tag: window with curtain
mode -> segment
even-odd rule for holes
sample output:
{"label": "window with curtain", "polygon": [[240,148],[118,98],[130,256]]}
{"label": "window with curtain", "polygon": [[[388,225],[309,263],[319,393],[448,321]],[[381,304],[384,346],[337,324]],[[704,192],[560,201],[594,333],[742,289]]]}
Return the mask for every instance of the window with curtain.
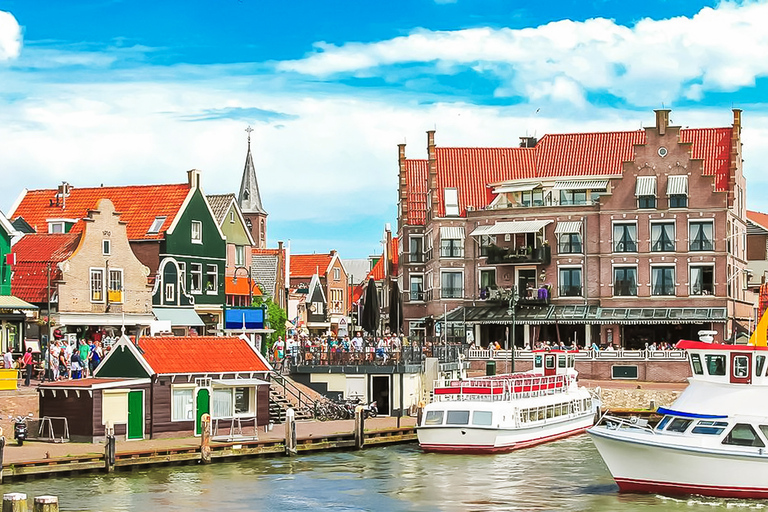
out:
{"label": "window with curtain", "polygon": [[613,234],[614,252],[637,252],[637,225],[633,223],[631,224],[614,224],[613,229]]}
{"label": "window with curtain", "polygon": [[184,388],[180,389],[172,389],[172,421],[179,421],[194,420],[194,411],[193,402],[194,390],[191,388]]}
{"label": "window with curtain", "polygon": [[690,295],[710,295],[714,294],[714,266],[691,266],[690,271]]}
{"label": "window with curtain", "polygon": [[424,261],[423,246],[423,237],[410,237],[409,242],[409,262],[414,263],[420,263]]}
{"label": "window with curtain", "polygon": [[560,296],[582,296],[582,273],[581,268],[562,268],[559,272]]}
{"label": "window with curtain", "polygon": [[674,271],[674,267],[651,267],[652,287],[652,295],[659,296],[671,296],[675,295]]}
{"label": "window with curtain", "polygon": [[235,266],[241,266],[245,265],[245,247],[241,245],[235,245]]}
{"label": "window with curtain", "polygon": [[213,398],[212,417],[224,418],[233,416],[233,397],[231,389],[227,388],[228,389],[213,389]]}
{"label": "window with curtain", "polygon": [[441,298],[461,298],[463,294],[463,272],[443,272],[441,275]]}
{"label": "window with curtain", "polygon": [[689,251],[713,251],[713,221],[697,221],[689,223]]}
{"label": "window with curtain", "polygon": [[651,224],[651,250],[654,252],[673,252],[675,249],[675,225],[673,221],[668,223],[655,223]]}
{"label": "window with curtain", "polygon": [[193,293],[200,293],[202,290],[202,264],[196,263],[190,263],[190,291]]}
{"label": "window with curtain", "polygon": [[441,239],[441,257],[463,257],[464,253],[463,240],[459,239]]}
{"label": "window with curtain", "polygon": [[410,275],[410,301],[424,301],[423,280],[424,280],[423,275]]}
{"label": "window with curtain", "polygon": [[582,253],[582,242],[580,233],[563,233],[559,235],[559,245],[558,252],[562,254],[571,253]]}
{"label": "window with curtain", "polygon": [[637,267],[616,267],[614,270],[614,296],[637,296]]}

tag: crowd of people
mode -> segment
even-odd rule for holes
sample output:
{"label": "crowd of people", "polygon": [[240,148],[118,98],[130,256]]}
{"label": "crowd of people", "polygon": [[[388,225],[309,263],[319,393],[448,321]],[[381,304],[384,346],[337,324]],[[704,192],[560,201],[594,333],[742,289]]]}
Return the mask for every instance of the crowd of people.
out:
{"label": "crowd of people", "polygon": [[[24,372],[25,386],[29,386],[36,370],[43,372],[43,378],[54,381],[61,380],[86,378],[93,375],[96,369],[104,358],[105,353],[101,340],[88,340],[82,339],[73,344],[68,343],[62,339],[55,339],[44,351],[41,358],[35,359],[32,347],[28,347],[21,357],[15,359],[10,346],[3,355],[3,368],[8,369],[16,369]],[[46,359],[48,364],[46,369]]]}

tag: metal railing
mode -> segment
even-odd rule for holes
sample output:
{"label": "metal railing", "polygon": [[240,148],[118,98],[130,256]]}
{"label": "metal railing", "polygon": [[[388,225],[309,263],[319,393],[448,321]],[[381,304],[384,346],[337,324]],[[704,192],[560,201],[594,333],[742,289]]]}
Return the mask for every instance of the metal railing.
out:
{"label": "metal railing", "polygon": [[[585,350],[573,351],[567,352],[578,360],[600,360],[686,360],[686,354],[684,350],[640,350],[621,349],[617,350]],[[509,359],[510,355],[510,350],[469,349],[467,352],[467,359],[474,360]],[[529,350],[515,350],[514,355],[515,360],[532,360],[535,355],[533,351]]]}

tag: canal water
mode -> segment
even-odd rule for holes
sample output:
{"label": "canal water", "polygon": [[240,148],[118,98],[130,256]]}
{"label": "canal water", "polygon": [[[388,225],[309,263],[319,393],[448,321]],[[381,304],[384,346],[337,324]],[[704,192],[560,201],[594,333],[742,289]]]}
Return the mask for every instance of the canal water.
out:
{"label": "canal water", "polygon": [[354,452],[329,452],[307,456],[248,459],[239,462],[155,468],[107,475],[93,474],[61,479],[50,479],[11,483],[0,486],[3,492],[25,492],[30,497],[48,494],[59,496],[61,510],[114,512],[217,511],[313,511],[328,510],[348,512],[452,511],[644,511],[649,510],[688,511],[728,509],[755,510],[768,508],[768,502],[693,497],[676,499],[653,495],[619,494],[589,437],[582,435],[536,447],[506,454],[479,456],[423,454],[415,444],[375,448]]}

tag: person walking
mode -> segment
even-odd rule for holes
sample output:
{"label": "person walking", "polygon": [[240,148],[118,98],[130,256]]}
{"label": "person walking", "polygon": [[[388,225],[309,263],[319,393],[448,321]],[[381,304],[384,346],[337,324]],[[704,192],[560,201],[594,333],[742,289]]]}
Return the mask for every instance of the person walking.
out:
{"label": "person walking", "polygon": [[28,347],[22,359],[22,363],[25,370],[25,386],[29,387],[31,384],[31,379],[33,374],[34,368],[34,362],[32,354],[32,347]]}
{"label": "person walking", "polygon": [[9,346],[4,354],[4,365],[5,369],[12,369],[14,366],[14,362],[12,350],[10,346]]}

